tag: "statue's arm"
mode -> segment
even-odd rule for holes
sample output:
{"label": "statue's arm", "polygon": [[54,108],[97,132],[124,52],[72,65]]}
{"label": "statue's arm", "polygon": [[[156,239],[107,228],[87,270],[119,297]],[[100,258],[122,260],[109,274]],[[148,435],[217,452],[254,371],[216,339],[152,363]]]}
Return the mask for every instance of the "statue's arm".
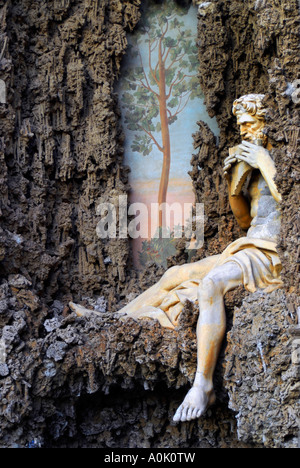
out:
{"label": "statue's arm", "polygon": [[224,175],[228,185],[229,195],[229,200],[232,211],[240,227],[245,230],[248,230],[251,224],[252,219],[251,214],[251,208],[249,200],[241,193],[240,195],[234,196],[231,195],[231,178],[229,172],[233,164],[237,162],[236,156],[230,156],[225,160],[224,171]]}
{"label": "statue's arm", "polygon": [[237,156],[238,159],[246,162],[254,168],[259,169],[261,173],[269,187],[271,193],[275,200],[279,203],[282,201],[282,197],[275,183],[276,171],[275,163],[272,159],[268,150],[260,146],[244,141],[239,147],[243,150],[242,155]]}
{"label": "statue's arm", "polygon": [[249,230],[252,220],[250,212],[251,208],[249,202],[242,194],[237,196],[231,196],[231,189],[229,184],[229,200],[232,211],[240,227],[244,230]]}
{"label": "statue's arm", "polygon": [[282,197],[278,190],[278,189],[275,183],[275,179],[277,172],[275,164],[271,157],[269,159],[263,159],[260,164],[259,167],[260,171],[262,174],[265,180],[268,185],[272,195],[277,202],[279,203],[282,201]]}

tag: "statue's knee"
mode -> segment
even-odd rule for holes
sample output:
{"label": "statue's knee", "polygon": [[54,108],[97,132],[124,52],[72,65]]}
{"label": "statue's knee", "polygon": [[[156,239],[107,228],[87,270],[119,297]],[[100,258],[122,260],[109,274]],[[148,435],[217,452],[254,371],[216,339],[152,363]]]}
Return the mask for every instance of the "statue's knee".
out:
{"label": "statue's knee", "polygon": [[200,292],[202,296],[207,294],[209,295],[214,292],[214,284],[213,280],[209,277],[208,276],[204,278],[203,278],[200,284],[199,285],[199,294]]}
{"label": "statue's knee", "polygon": [[170,273],[171,277],[172,276],[177,273],[178,273],[181,268],[181,266],[174,266],[172,267],[167,271]]}
{"label": "statue's knee", "polygon": [[160,281],[161,284],[164,285],[170,281],[171,280],[178,275],[180,268],[180,266],[173,266],[175,267],[171,267],[162,277]]}
{"label": "statue's knee", "polygon": [[210,302],[211,302],[214,297],[218,295],[222,292],[222,286],[220,283],[219,279],[213,275],[209,274],[200,283],[198,292],[199,294],[199,298],[201,298],[201,300],[206,300]]}

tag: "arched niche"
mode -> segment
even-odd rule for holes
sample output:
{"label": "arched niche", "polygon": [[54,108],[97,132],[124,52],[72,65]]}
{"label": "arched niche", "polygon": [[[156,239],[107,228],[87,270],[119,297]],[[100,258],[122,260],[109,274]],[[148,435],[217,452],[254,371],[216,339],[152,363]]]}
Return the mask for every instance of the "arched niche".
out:
{"label": "arched niche", "polygon": [[[131,241],[134,263],[137,268],[144,268],[148,260],[166,266],[166,259],[175,253],[176,236],[181,235],[180,225],[185,225],[188,206],[194,204],[195,198],[191,179],[189,175],[193,150],[193,135],[197,130],[197,122],[201,120],[207,123],[213,132],[218,136],[219,131],[216,120],[209,117],[204,104],[204,98],[198,79],[199,67],[197,41],[197,7],[189,2],[162,1],[148,0],[143,3],[141,20],[135,31],[128,36],[129,47],[123,62],[121,74],[117,89],[122,115],[122,121],[125,134],[125,163],[131,170],[129,178],[131,189],[130,195],[131,215],[136,216],[132,226],[140,231],[141,236]],[[162,212],[158,207],[166,203],[166,211]]]}

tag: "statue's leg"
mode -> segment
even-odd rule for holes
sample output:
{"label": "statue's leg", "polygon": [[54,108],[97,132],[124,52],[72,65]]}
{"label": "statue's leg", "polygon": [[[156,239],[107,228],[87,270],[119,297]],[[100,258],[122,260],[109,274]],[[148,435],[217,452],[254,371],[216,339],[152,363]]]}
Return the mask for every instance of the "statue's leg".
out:
{"label": "statue's leg", "polygon": [[186,264],[179,266],[175,266],[169,269],[156,284],[140,295],[121,310],[118,312],[127,313],[133,313],[140,310],[141,308],[149,306],[155,307],[159,307],[170,291],[186,281],[193,279],[203,278],[207,272],[211,269],[213,264],[216,263],[219,256],[213,256],[194,263]]}
{"label": "statue's leg", "polygon": [[215,402],[215,395],[213,387],[213,376],[219,353],[226,329],[226,321],[224,301],[224,295],[229,291],[239,286],[242,282],[242,271],[239,265],[234,262],[229,262],[212,270],[202,281],[199,287],[199,299],[200,315],[197,327],[197,348],[198,354],[197,371],[193,387],[187,395],[184,401],[177,411],[174,417],[174,421],[187,421],[198,418],[203,415],[209,406]]}
{"label": "statue's leg", "polygon": [[186,270],[186,265],[182,266],[176,266],[169,269],[157,283],[140,295],[121,310],[120,309],[120,313],[132,313],[141,309],[148,306],[157,307],[161,304],[172,287],[176,287],[179,283],[178,282],[178,276],[185,278],[189,272],[183,270]]}
{"label": "statue's leg", "polygon": [[[124,313],[129,315],[137,313],[144,308],[149,307],[159,308],[162,303],[171,290],[177,287],[182,283],[191,279],[196,279],[203,278],[207,272],[211,270],[219,257],[220,256],[213,256],[197,262],[173,267],[168,270],[157,283],[140,295],[119,311],[119,313]],[[70,308],[80,317],[85,316],[87,317],[98,312],[87,309],[70,301]]]}

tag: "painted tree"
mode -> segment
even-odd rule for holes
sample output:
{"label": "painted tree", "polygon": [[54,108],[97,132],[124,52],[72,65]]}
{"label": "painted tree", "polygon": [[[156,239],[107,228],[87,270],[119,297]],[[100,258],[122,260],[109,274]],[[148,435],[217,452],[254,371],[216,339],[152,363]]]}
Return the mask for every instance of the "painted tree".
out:
{"label": "painted tree", "polygon": [[[132,150],[138,152],[144,156],[150,155],[154,144],[162,155],[162,170],[158,196],[158,204],[166,203],[169,182],[171,162],[171,148],[170,127],[184,110],[192,99],[203,97],[197,77],[198,62],[195,35],[191,30],[186,30],[185,22],[180,19],[187,14],[187,10],[179,7],[172,0],[168,0],[159,5],[153,2],[149,5],[142,24],[138,31],[134,36],[131,45],[131,53],[135,60],[136,65],[127,69],[124,76],[125,80],[122,104],[125,111],[125,123],[128,129],[135,132]],[[160,209],[159,218],[159,226],[163,226],[163,214]]]}

